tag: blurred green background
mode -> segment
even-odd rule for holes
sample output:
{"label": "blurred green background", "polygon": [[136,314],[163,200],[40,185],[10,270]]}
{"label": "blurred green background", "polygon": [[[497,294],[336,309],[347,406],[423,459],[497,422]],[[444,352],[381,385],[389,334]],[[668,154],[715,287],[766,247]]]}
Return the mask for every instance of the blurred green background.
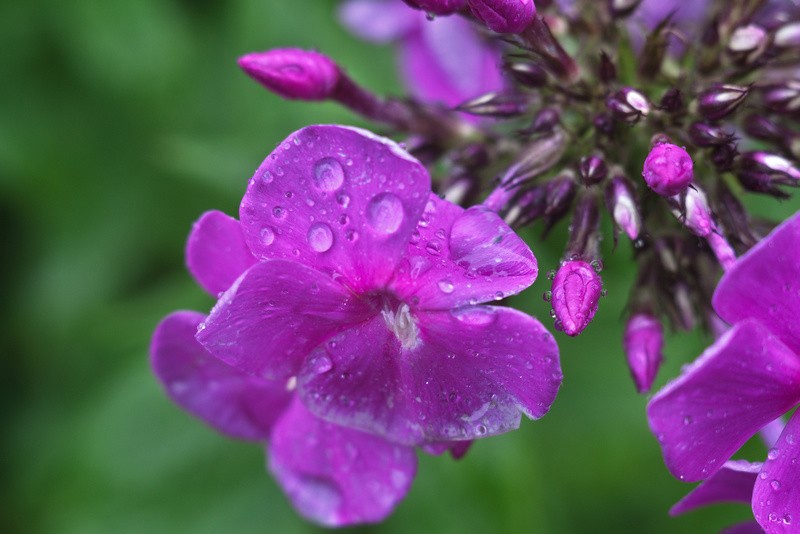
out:
{"label": "blurred green background", "polygon": [[[330,122],[362,124],[358,118],[330,104],[286,103],[264,91],[239,72],[234,59],[245,52],[280,46],[317,47],[344,63],[353,77],[379,93],[399,93],[391,49],[370,47],[348,35],[334,20],[334,1],[87,0],[60,2],[33,1],[0,3],[0,220],[3,289],[2,432],[0,523],[3,532],[311,532],[319,530],[300,519],[265,470],[261,448],[222,438],[170,404],[147,369],[149,335],[160,318],[177,307],[207,311],[213,303],[191,280],[183,265],[183,245],[191,224],[203,211],[214,208],[235,214],[248,177],[278,141],[305,124]],[[749,516],[747,506],[724,506],[669,520],[666,510],[690,488],[668,476],[643,414],[646,399],[634,393],[620,349],[622,307],[632,279],[629,247],[625,242],[614,252],[607,250],[604,277],[609,292],[593,325],[575,341],[559,334],[566,380],[551,413],[538,423],[525,422],[518,432],[476,443],[464,460],[423,457],[413,490],[388,521],[362,531],[509,532],[565,533],[608,532],[710,532]],[[693,334],[670,338],[660,384],[701,351],[708,338]],[[547,242],[538,242],[538,232],[527,233],[544,273],[558,261],[564,229]],[[542,295],[545,276],[513,304],[550,322]],[[800,205],[761,199],[752,205],[758,213],[786,215]],[[754,445],[755,460],[764,451]]]}

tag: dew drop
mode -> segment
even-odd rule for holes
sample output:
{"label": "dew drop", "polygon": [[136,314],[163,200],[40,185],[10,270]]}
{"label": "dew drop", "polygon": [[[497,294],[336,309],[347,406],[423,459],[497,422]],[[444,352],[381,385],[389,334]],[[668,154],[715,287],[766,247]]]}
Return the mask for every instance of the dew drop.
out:
{"label": "dew drop", "polygon": [[337,203],[343,207],[343,208],[347,208],[348,207],[350,202],[350,198],[348,194],[346,193],[340,193],[337,197]]}
{"label": "dew drop", "polygon": [[446,279],[445,279],[438,281],[438,286],[440,290],[441,291],[446,294],[449,294],[453,292],[454,288],[454,286],[452,282]]}
{"label": "dew drop", "polygon": [[434,255],[439,255],[441,251],[441,245],[439,242],[435,241],[429,241],[426,246],[426,250],[429,254]]}
{"label": "dew drop", "polygon": [[317,188],[323,191],[334,191],[341,187],[344,181],[344,172],[340,163],[336,159],[329,157],[318,160],[314,167],[314,183]]}
{"label": "dew drop", "polygon": [[262,182],[262,183],[267,184],[271,183],[274,179],[274,178],[272,174],[269,170],[265,170],[261,175],[260,178]]}
{"label": "dew drop", "polygon": [[330,227],[325,223],[319,222],[311,225],[309,228],[307,235],[307,239],[310,246],[313,250],[320,253],[328,251],[332,247],[333,241],[333,234]]}
{"label": "dew drop", "polygon": [[778,448],[771,448],[768,453],[768,458],[769,460],[773,460],[777,459],[779,455],[779,451]]}
{"label": "dew drop", "polygon": [[770,485],[774,491],[775,489],[776,491],[780,489],[781,485],[780,481],[776,480],[772,480],[770,484]]}
{"label": "dew drop", "polygon": [[446,236],[445,231],[444,229],[440,229],[436,231],[434,235],[439,239],[445,239]]}
{"label": "dew drop", "polygon": [[476,427],[476,433],[479,435],[485,435],[487,431],[487,429],[485,425],[481,424]]}
{"label": "dew drop", "polygon": [[283,207],[279,206],[275,206],[272,211],[273,216],[278,219],[283,219],[286,217],[287,213],[285,209]]}
{"label": "dew drop", "polygon": [[386,192],[377,195],[372,198],[368,204],[366,217],[369,224],[377,231],[384,234],[393,234],[399,229],[403,221],[404,217],[403,204],[396,195]]}
{"label": "dew drop", "polygon": [[261,231],[260,238],[263,245],[269,245],[273,243],[275,238],[275,234],[272,228],[266,225]]}
{"label": "dew drop", "polygon": [[552,291],[547,291],[543,293],[543,300],[546,302],[550,302],[552,299]]}
{"label": "dew drop", "polygon": [[431,265],[430,261],[424,257],[420,256],[414,256],[409,260],[410,266],[409,274],[412,279],[416,279],[420,276],[425,273],[430,269]]}
{"label": "dew drop", "polygon": [[556,271],[551,269],[547,273],[547,278],[550,280],[554,280],[556,273]]}
{"label": "dew drop", "polygon": [[348,241],[353,242],[357,241],[359,235],[357,231],[352,229],[350,229],[345,232],[345,236]]}
{"label": "dew drop", "polygon": [[322,374],[327,372],[331,370],[333,366],[332,361],[328,357],[323,355],[316,359],[313,364],[313,368],[314,372],[318,374]]}
{"label": "dew drop", "polygon": [[412,244],[416,244],[420,241],[421,237],[421,236],[420,232],[416,229],[414,229],[411,235],[410,239],[410,243]]}

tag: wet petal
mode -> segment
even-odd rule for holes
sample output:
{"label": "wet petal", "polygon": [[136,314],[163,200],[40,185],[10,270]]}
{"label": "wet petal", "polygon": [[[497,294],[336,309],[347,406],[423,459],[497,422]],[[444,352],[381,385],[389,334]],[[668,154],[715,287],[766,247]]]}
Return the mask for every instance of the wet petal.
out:
{"label": "wet petal", "polygon": [[197,328],[206,317],[201,313],[182,311],[167,316],[159,325],[154,334],[150,350],[152,368],[172,400],[177,404],[224,434],[236,438],[262,441],[267,439],[274,423],[288,405],[290,397],[283,384],[246,375],[214,358],[195,339]]}
{"label": "wet petal", "polygon": [[219,211],[208,211],[194,224],[186,246],[186,260],[189,271],[203,288],[215,297],[220,293],[228,289],[239,276],[256,261],[246,244],[239,221]]}
{"label": "wet petal", "polygon": [[396,0],[344,0],[338,10],[340,22],[351,32],[362,39],[377,43],[385,43],[401,38],[417,28],[425,22],[425,15],[419,11],[409,10],[407,6]]}
{"label": "wet petal", "polygon": [[562,378],[557,347],[553,338],[538,321],[516,310],[480,306],[453,311],[427,312],[418,316],[419,332],[403,338],[403,346],[382,316],[341,334],[313,352],[298,379],[298,391],[306,406],[325,419],[371,432],[400,443],[419,444],[434,441],[460,441],[498,434],[518,428],[521,412],[536,419],[546,413],[554,399]]}
{"label": "wet petal", "polygon": [[715,471],[758,430],[788,410],[800,400],[800,361],[794,353],[756,321],[745,321],[737,325],[719,339],[696,360],[683,375],[666,386],[648,404],[648,415],[651,429],[661,444],[667,466],[674,475],[682,480],[693,481],[704,479]]}
{"label": "wet petal", "polygon": [[309,519],[327,526],[341,526],[353,524],[378,522],[385,518],[404,497],[410,488],[416,471],[416,454],[412,448],[390,443],[376,436],[328,423],[311,414],[301,403],[295,401],[276,426],[269,447],[269,468],[300,513]]}
{"label": "wet petal", "polygon": [[326,272],[337,272],[344,276],[343,282],[359,292],[382,287],[392,274],[421,215],[430,192],[430,178],[425,168],[393,142],[359,129],[330,125],[307,127],[293,134],[272,152],[255,173],[241,204],[240,217],[248,245],[256,257],[263,259],[291,259]]}
{"label": "wet petal", "polygon": [[740,523],[725,529],[719,534],[763,534],[763,530],[756,521],[748,521],[746,522]]}
{"label": "wet petal", "polygon": [[756,519],[768,534],[796,532],[800,521],[800,416],[796,412],[789,421],[775,446],[769,451],[768,456],[756,481],[752,501],[753,509]]}
{"label": "wet petal", "polygon": [[301,264],[285,260],[273,260],[255,264],[222,296],[196,335],[199,342],[216,357],[244,372],[279,380],[286,380],[295,375],[303,358],[324,339],[363,320],[374,312],[340,284],[320,272]]}
{"label": "wet petal", "polygon": [[783,223],[738,260],[722,278],[713,297],[714,307],[720,316],[731,324],[747,318],[757,318],[796,352],[800,353],[800,299],[800,211]]}
{"label": "wet petal", "polygon": [[728,502],[736,502],[747,503],[751,502],[754,486],[758,473],[761,468],[761,463],[753,463],[742,460],[728,461],[716,472],[689,493],[670,510],[670,515],[679,515],[701,507],[713,504]]}
{"label": "wet petal", "polygon": [[391,287],[400,298],[419,309],[444,309],[496,300],[518,293],[532,284],[537,274],[537,263],[530,249],[497,214],[480,206],[475,206],[466,210],[432,195],[431,199],[409,244],[405,259],[401,262]]}

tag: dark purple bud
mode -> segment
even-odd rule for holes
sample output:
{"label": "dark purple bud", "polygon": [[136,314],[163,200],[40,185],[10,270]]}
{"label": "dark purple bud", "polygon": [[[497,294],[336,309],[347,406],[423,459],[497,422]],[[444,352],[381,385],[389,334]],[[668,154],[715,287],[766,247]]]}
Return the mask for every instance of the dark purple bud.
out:
{"label": "dark purple bud", "polygon": [[532,88],[537,88],[543,86],[547,81],[548,74],[542,67],[537,64],[532,62],[514,61],[509,61],[504,64],[505,68],[517,82],[524,86]]}
{"label": "dark purple bud", "polygon": [[668,143],[661,143],[653,146],[644,163],[642,174],[647,185],[656,193],[663,196],[673,196],[684,191],[693,180],[693,160],[684,148]]}
{"label": "dark purple bud", "polygon": [[643,0],[608,0],[608,8],[611,15],[616,18],[624,18],[629,16],[638,8],[642,1]]}
{"label": "dark purple bud", "polygon": [[556,321],[556,328],[561,330],[569,336],[577,336],[588,326],[597,311],[600,297],[602,293],[602,278],[588,262],[581,260],[571,260],[563,262],[554,277],[551,289],[553,309]]}
{"label": "dark purple bud", "polygon": [[419,10],[438,15],[448,15],[456,12],[466,6],[466,0],[402,0],[409,6]]}
{"label": "dark purple bud", "polygon": [[616,80],[617,76],[617,69],[615,64],[610,57],[604,50],[601,53],[599,69],[599,76],[602,82],[608,84],[608,83]]}
{"label": "dark purple bud", "polygon": [[750,87],[727,84],[714,84],[713,86],[701,92],[698,96],[698,109],[701,115],[710,120],[719,120],[729,115],[738,108],[746,98],[750,91]]}
{"label": "dark purple bud", "polygon": [[605,195],[607,208],[617,226],[633,241],[637,239],[641,231],[641,216],[635,200],[634,192],[632,184],[624,177],[620,175],[615,175],[610,181],[606,189]]}
{"label": "dark purple bud", "polygon": [[584,194],[580,198],[573,211],[573,215],[569,229],[569,238],[566,248],[566,256],[572,259],[580,258],[589,259],[599,257],[600,231],[600,215],[595,195],[589,194]]}
{"label": "dark purple bud", "polygon": [[457,106],[456,110],[473,115],[503,118],[509,118],[518,116],[526,112],[529,105],[529,100],[527,96],[519,94],[495,93],[487,93]]}
{"label": "dark purple bud", "polygon": [[729,39],[727,47],[730,53],[737,56],[746,55],[765,49],[768,43],[768,39],[767,32],[759,26],[754,24],[738,27],[732,33]]}
{"label": "dark purple bud", "polygon": [[793,113],[800,110],[800,79],[793,79],[777,84],[771,84],[760,88],[762,100],[769,109],[782,113]]}
{"label": "dark purple bud", "polygon": [[628,366],[638,393],[649,393],[663,359],[662,350],[664,344],[663,329],[661,324],[656,317],[648,313],[639,313],[632,316],[627,322],[623,342]]}
{"label": "dark purple bud", "polygon": [[601,182],[607,176],[608,170],[604,161],[601,157],[594,155],[582,157],[579,164],[579,174],[584,185],[589,186],[597,184]]}
{"label": "dark purple bud", "polygon": [[528,190],[519,195],[511,203],[504,217],[505,221],[514,228],[520,228],[531,223],[544,215],[547,201],[547,186],[543,185]]}
{"label": "dark purple bud", "polygon": [[800,179],[800,170],[790,160],[778,155],[760,151],[743,152],[739,160],[739,164],[742,169],[752,171],[773,175],[777,178],[784,178],[789,183],[796,184]]}
{"label": "dark purple bud", "polygon": [[500,180],[501,186],[508,188],[516,187],[529,180],[547,171],[559,162],[567,146],[567,139],[565,133],[559,128],[554,128],[551,132],[536,138],[523,148],[516,162],[512,164]]}
{"label": "dark purple bud", "polygon": [[485,167],[489,162],[489,155],[484,145],[480,143],[474,143],[468,145],[462,149],[455,155],[454,160],[457,164],[469,169],[473,169]]}
{"label": "dark purple bud", "polygon": [[606,107],[614,118],[621,121],[630,123],[637,122],[642,116],[646,116],[650,111],[650,105],[645,96],[641,93],[631,88],[624,88],[609,96],[606,100]]}
{"label": "dark purple bud", "polygon": [[560,112],[555,108],[547,107],[540,110],[534,117],[529,133],[543,133],[551,131],[560,122]]}
{"label": "dark purple bud", "polygon": [[746,133],[753,138],[769,141],[782,141],[791,135],[790,131],[764,116],[756,114],[751,114],[746,117],[743,127]]}
{"label": "dark purple bud", "polygon": [[472,204],[479,191],[479,182],[472,176],[465,174],[461,174],[449,180],[441,190],[444,199],[458,205],[462,205]]}
{"label": "dark purple bud", "polygon": [[321,101],[332,97],[342,77],[340,70],[334,62],[326,56],[317,52],[290,48],[248,54],[239,58],[238,62],[240,66],[248,75],[266,88],[284,98],[311,101]]}
{"label": "dark purple bud", "polygon": [[775,46],[782,48],[793,48],[800,47],[800,22],[796,21],[792,21],[785,24],[776,30],[773,42]]}
{"label": "dark purple bud", "polygon": [[577,189],[574,175],[570,172],[564,172],[559,176],[549,181],[545,186],[545,192],[546,196],[543,217],[545,221],[546,232],[556,224],[561,219],[566,215],[575,197]]}
{"label": "dark purple bud", "polygon": [[492,30],[499,33],[520,33],[530,25],[536,14],[536,10],[533,0],[467,0],[470,8],[475,17],[481,21]]}
{"label": "dark purple bud", "polygon": [[606,113],[600,113],[593,118],[593,124],[596,130],[600,133],[606,136],[611,136],[614,131],[614,122],[610,114]]}
{"label": "dark purple bud", "polygon": [[725,172],[731,169],[735,159],[739,153],[735,144],[733,143],[727,143],[725,144],[715,146],[711,153],[711,160],[717,170]]}
{"label": "dark purple bud", "polygon": [[793,185],[780,177],[769,173],[746,170],[740,170],[736,175],[741,185],[748,191],[765,194],[781,199],[789,198],[788,194],[777,187],[780,185]]}
{"label": "dark purple bud", "polygon": [[660,101],[658,108],[668,113],[676,113],[684,110],[684,102],[682,92],[676,88],[671,88],[665,92]]}
{"label": "dark purple bud", "polygon": [[707,147],[730,143],[734,138],[733,134],[727,131],[721,126],[700,122],[695,122],[689,128],[689,135],[692,141],[697,145],[703,147]]}
{"label": "dark purple bud", "polygon": [[575,61],[564,49],[551,31],[548,25],[542,18],[534,16],[530,24],[521,35],[524,46],[539,57],[542,61],[542,65],[561,80],[570,83],[576,82],[580,77],[580,70],[578,65]]}

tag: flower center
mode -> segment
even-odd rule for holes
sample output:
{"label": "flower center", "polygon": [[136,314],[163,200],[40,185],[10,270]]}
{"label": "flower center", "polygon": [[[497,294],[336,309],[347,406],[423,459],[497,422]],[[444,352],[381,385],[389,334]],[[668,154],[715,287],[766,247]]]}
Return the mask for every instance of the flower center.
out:
{"label": "flower center", "polygon": [[419,330],[408,305],[403,303],[393,311],[388,307],[384,307],[381,313],[390,331],[392,331],[400,342],[403,349],[410,350],[416,348],[421,342],[419,335]]}

